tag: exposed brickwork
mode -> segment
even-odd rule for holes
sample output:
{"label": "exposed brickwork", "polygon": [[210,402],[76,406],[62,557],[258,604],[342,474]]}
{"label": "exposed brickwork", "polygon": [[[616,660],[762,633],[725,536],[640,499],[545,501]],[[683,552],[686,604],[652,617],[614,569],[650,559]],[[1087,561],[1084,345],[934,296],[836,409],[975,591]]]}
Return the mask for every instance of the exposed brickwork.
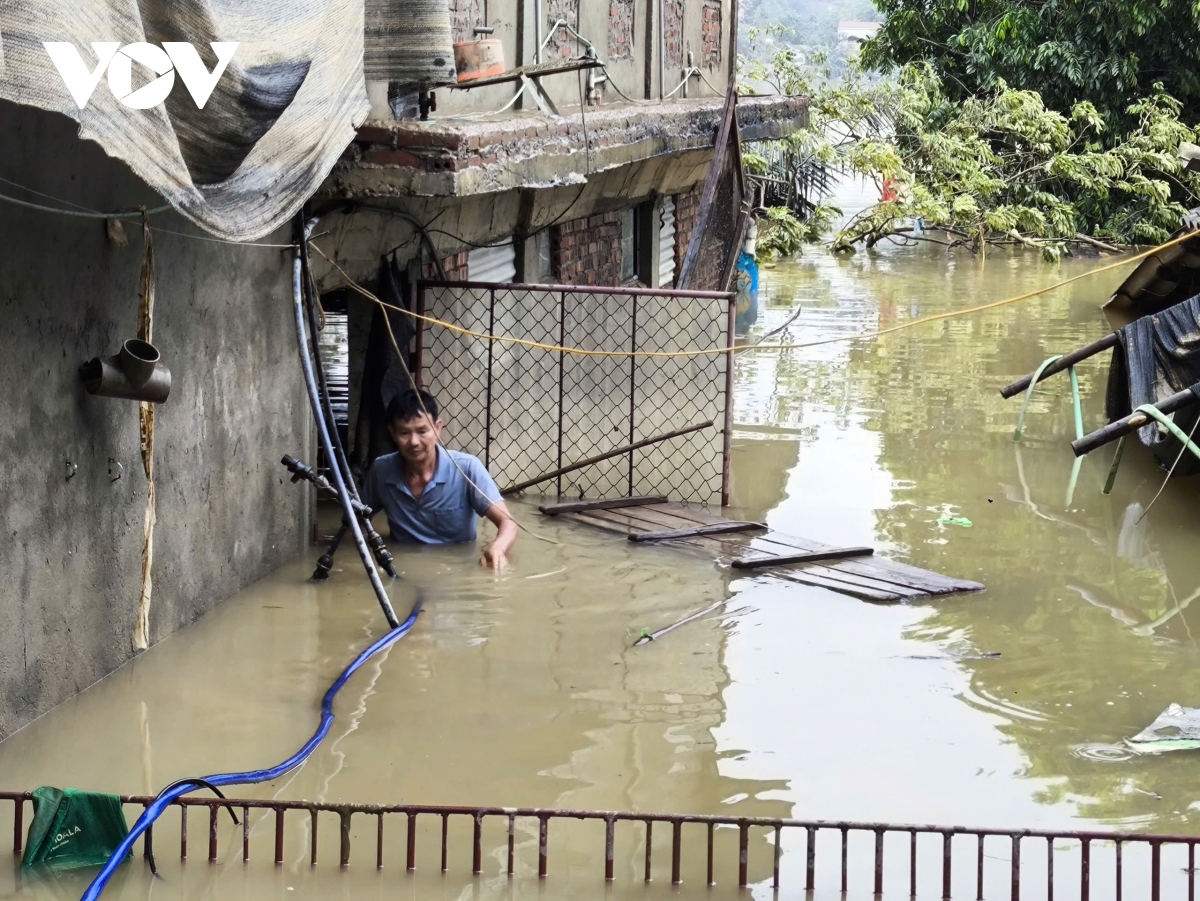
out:
{"label": "exposed brickwork", "polygon": [[[464,251],[447,257],[441,261],[448,280],[465,280],[469,279],[468,260],[468,252]],[[422,278],[431,280],[439,278],[439,274],[433,262],[429,261],[422,263]]]}
{"label": "exposed brickwork", "polygon": [[578,219],[551,228],[551,262],[555,279],[558,283],[614,286],[621,284],[622,258],[621,212],[611,212]]}
{"label": "exposed brickwork", "polygon": [[684,65],[683,25],[685,0],[664,0],[664,27],[665,59],[667,67],[680,67]]}
{"label": "exposed brickwork", "polygon": [[702,15],[702,64],[710,68],[720,65],[722,56],[722,0],[703,0]]}
{"label": "exposed brickwork", "polygon": [[[578,42],[572,33],[561,27],[556,30],[547,48],[547,61],[551,61],[556,57],[567,58],[578,54]],[[574,28],[579,29],[579,0],[549,0],[546,6],[549,22],[564,20]]]}
{"label": "exposed brickwork", "polygon": [[675,212],[675,245],[674,250],[676,275],[680,272],[684,256],[694,228],[699,209],[702,190],[702,184],[698,184],[689,191],[674,196]]}
{"label": "exposed brickwork", "polygon": [[634,0],[610,0],[609,9],[608,55],[610,59],[631,59],[634,55]]}
{"label": "exposed brickwork", "polygon": [[481,0],[450,0],[449,5],[451,24],[451,30],[454,42],[467,42],[475,40],[474,27],[483,24],[482,5]]}

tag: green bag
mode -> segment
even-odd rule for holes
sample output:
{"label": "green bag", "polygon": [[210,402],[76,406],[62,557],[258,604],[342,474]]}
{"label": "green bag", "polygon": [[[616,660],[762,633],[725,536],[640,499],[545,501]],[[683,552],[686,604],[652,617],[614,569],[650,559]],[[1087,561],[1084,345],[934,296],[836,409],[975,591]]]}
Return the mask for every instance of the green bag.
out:
{"label": "green bag", "polygon": [[102,866],[128,834],[128,827],[118,795],[42,786],[33,792],[34,817],[29,829],[27,844],[22,862],[23,867],[42,865],[54,870],[64,870]]}

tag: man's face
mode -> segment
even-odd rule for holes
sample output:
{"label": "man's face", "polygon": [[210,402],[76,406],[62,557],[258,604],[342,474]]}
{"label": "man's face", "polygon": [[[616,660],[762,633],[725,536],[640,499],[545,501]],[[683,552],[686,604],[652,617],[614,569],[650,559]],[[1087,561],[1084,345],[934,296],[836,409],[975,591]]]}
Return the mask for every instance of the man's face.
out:
{"label": "man's face", "polygon": [[427,413],[410,419],[393,421],[389,426],[389,433],[406,463],[418,465],[423,465],[436,458],[436,448],[443,425],[442,420],[433,421]]}

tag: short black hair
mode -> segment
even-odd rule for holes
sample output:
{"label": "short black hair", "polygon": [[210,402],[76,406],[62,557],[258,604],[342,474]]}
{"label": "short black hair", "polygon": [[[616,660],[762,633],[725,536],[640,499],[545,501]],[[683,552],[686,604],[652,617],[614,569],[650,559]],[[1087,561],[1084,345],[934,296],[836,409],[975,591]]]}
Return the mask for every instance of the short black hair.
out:
{"label": "short black hair", "polygon": [[387,422],[390,424],[398,421],[405,422],[419,417],[426,413],[436,422],[438,418],[439,410],[438,404],[431,394],[424,390],[416,391],[410,389],[400,392],[394,396],[388,404],[386,412]]}

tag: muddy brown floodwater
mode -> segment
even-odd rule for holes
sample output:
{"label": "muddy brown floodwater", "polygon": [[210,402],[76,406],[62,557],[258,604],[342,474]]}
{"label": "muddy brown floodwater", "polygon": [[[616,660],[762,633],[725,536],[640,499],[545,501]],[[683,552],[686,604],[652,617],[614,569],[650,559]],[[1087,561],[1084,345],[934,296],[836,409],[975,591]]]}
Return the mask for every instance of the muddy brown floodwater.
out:
{"label": "muddy brown floodwater", "polygon": [[[1178,481],[1137,524],[1162,478],[1145,454],[1131,447],[1111,497],[1100,494],[1112,451],[1085,460],[1072,506],[1065,505],[1073,424],[1066,376],[1055,377],[1033,400],[1023,442],[1012,442],[1020,400],[1004,402],[996,390],[1046,358],[1099,337],[1107,329],[1099,308],[1121,274],[1113,273],[985,314],[924,325],[875,341],[744,355],[737,368],[734,514],[764,518],[775,529],[834,543],[875,545],[882,554],[988,585],[985,593],[908,606],[877,606],[815,588],[728,576],[705,559],[539,518],[531,501],[516,504],[517,517],[559,545],[522,537],[511,571],[495,578],[464,548],[401,553],[397,610],[421,590],[428,606],[411,635],[356,674],[338,699],[333,733],[303,768],[279,782],[234,790],[238,796],[357,802],[540,806],[1022,827],[1111,828],[1200,834],[1200,756],[1132,756],[1120,746],[1171,702],[1200,703],[1200,604],[1197,486]],[[317,551],[253,586],[108,678],[0,744],[0,789],[51,784],[134,794],[152,792],[178,777],[269,765],[289,755],[311,733],[321,693],[352,655],[383,629],[378,609],[348,544],[330,582],[306,584]],[[172,810],[155,831],[163,879],[151,880],[140,859],[124,869],[105,897],[148,899],[596,897],[703,896],[700,838],[685,862],[683,887],[641,886],[642,853],[633,829],[617,843],[617,884],[604,889],[602,827],[554,823],[548,880],[537,883],[537,825],[517,827],[518,879],[503,877],[503,830],[487,837],[483,877],[461,873],[470,854],[469,825],[451,829],[452,873],[438,873],[436,832],[422,833],[417,876],[404,874],[402,826],[387,833],[387,867],[374,869],[374,822],[356,819],[353,863],[338,871],[336,819],[322,831],[321,864],[310,867],[306,817],[289,825],[284,866],[272,866],[272,819],[252,817],[252,862],[241,863],[241,834],[221,822],[220,862],[175,860],[179,814]],[[804,310],[788,332],[796,342],[858,332],[1024,292],[1098,265],[1092,258],[1047,265],[1027,253],[993,252],[984,260],[922,244],[839,259],[815,251],[764,273],[758,335],[784,322],[798,303]],[[33,877],[0,868],[0,898],[78,898],[84,877]],[[1105,359],[1080,366],[1086,427],[1102,424]],[[755,895],[770,896],[771,840],[756,833],[749,848]],[[725,609],[635,648],[635,637],[728,596]],[[800,886],[804,860],[784,847],[784,885]],[[718,851],[736,854],[736,834],[718,829]],[[11,805],[0,805],[0,835],[10,834]],[[728,867],[713,892],[730,896]],[[206,816],[196,810],[192,829],[205,836]],[[971,528],[938,522],[965,516]]]}

